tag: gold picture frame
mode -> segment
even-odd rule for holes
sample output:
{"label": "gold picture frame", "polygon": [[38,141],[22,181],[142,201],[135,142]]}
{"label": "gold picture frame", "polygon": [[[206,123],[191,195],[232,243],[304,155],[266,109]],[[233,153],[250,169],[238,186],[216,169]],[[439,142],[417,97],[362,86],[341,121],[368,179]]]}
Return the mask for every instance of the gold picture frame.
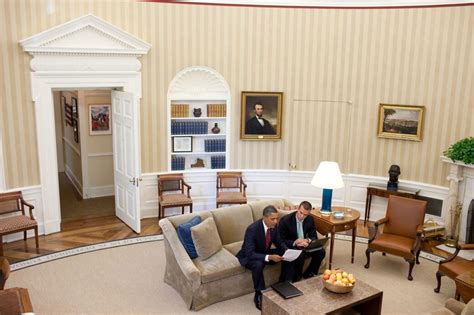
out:
{"label": "gold picture frame", "polygon": [[281,140],[282,134],[282,116],[283,92],[256,92],[242,91],[241,96],[241,140]]}
{"label": "gold picture frame", "polygon": [[379,104],[378,137],[385,138],[419,141],[423,140],[422,139],[425,106],[407,105],[385,104]]}

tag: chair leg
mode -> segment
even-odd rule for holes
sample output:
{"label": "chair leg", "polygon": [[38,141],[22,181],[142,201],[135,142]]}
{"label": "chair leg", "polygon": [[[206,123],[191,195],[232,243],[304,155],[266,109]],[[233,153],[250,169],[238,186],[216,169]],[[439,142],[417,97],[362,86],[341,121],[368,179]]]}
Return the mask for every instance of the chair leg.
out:
{"label": "chair leg", "polygon": [[412,271],[414,267],[415,263],[415,259],[409,259],[407,260],[409,264],[409,269],[408,280],[411,281],[413,280],[412,273]]}
{"label": "chair leg", "polygon": [[419,257],[421,250],[421,249],[417,251],[416,258],[416,264],[420,264]]}
{"label": "chair leg", "polygon": [[28,240],[27,239],[27,231],[25,231],[27,230],[23,231],[24,241]]}
{"label": "chair leg", "polygon": [[386,253],[384,252],[381,254],[384,256],[386,256]]}
{"label": "chair leg", "polygon": [[160,204],[159,207],[158,219],[159,221],[162,217],[162,207]]}
{"label": "chair leg", "polygon": [[193,205],[192,204],[188,207],[190,207],[190,213],[194,212],[193,211]]}
{"label": "chair leg", "polygon": [[367,262],[365,266],[364,266],[367,270],[370,266],[370,254],[375,251],[369,248],[367,248],[365,254],[366,252]]}
{"label": "chair leg", "polygon": [[437,286],[434,290],[434,292],[439,293],[440,291],[441,281],[441,277],[445,275],[442,272],[438,271],[436,273],[437,285]]}
{"label": "chair leg", "polygon": [[38,231],[38,227],[36,227],[34,228],[35,238],[36,247],[38,250],[39,246],[39,242]]}
{"label": "chair leg", "polygon": [[182,213],[184,216],[184,206],[180,207],[182,208]]}

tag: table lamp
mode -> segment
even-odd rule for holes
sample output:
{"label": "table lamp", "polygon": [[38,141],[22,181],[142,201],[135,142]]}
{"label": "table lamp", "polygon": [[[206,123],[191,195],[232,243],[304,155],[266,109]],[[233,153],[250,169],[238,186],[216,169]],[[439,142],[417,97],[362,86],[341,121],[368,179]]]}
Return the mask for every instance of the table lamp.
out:
{"label": "table lamp", "polygon": [[312,179],[311,184],[316,187],[323,188],[323,196],[321,210],[321,214],[331,214],[332,189],[344,188],[344,183],[342,177],[338,164],[336,162],[328,161],[322,161],[319,165]]}

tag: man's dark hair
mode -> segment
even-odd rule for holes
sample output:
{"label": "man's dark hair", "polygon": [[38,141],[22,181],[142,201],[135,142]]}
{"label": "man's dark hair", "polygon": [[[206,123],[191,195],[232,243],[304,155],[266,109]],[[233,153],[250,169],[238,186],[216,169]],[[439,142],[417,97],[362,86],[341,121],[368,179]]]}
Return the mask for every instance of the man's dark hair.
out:
{"label": "man's dark hair", "polygon": [[311,203],[307,201],[304,201],[300,203],[299,207],[301,207],[305,209],[306,210],[311,210],[312,208],[312,207]]}
{"label": "man's dark hair", "polygon": [[264,110],[264,105],[260,102],[256,102],[254,105],[254,110],[257,105],[263,106],[262,107]]}
{"label": "man's dark hair", "polygon": [[274,213],[278,213],[277,209],[274,206],[270,205],[268,206],[266,206],[263,210],[263,216],[267,217],[268,216]]}

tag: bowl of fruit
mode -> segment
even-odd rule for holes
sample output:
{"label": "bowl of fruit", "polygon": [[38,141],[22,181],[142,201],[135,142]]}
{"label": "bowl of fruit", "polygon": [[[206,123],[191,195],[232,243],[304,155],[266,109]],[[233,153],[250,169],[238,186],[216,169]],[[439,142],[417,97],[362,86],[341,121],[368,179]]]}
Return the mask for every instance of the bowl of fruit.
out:
{"label": "bowl of fruit", "polygon": [[355,285],[356,281],[354,274],[348,273],[341,269],[336,269],[332,270],[326,269],[322,277],[324,287],[328,290],[335,293],[346,293],[351,292]]}

